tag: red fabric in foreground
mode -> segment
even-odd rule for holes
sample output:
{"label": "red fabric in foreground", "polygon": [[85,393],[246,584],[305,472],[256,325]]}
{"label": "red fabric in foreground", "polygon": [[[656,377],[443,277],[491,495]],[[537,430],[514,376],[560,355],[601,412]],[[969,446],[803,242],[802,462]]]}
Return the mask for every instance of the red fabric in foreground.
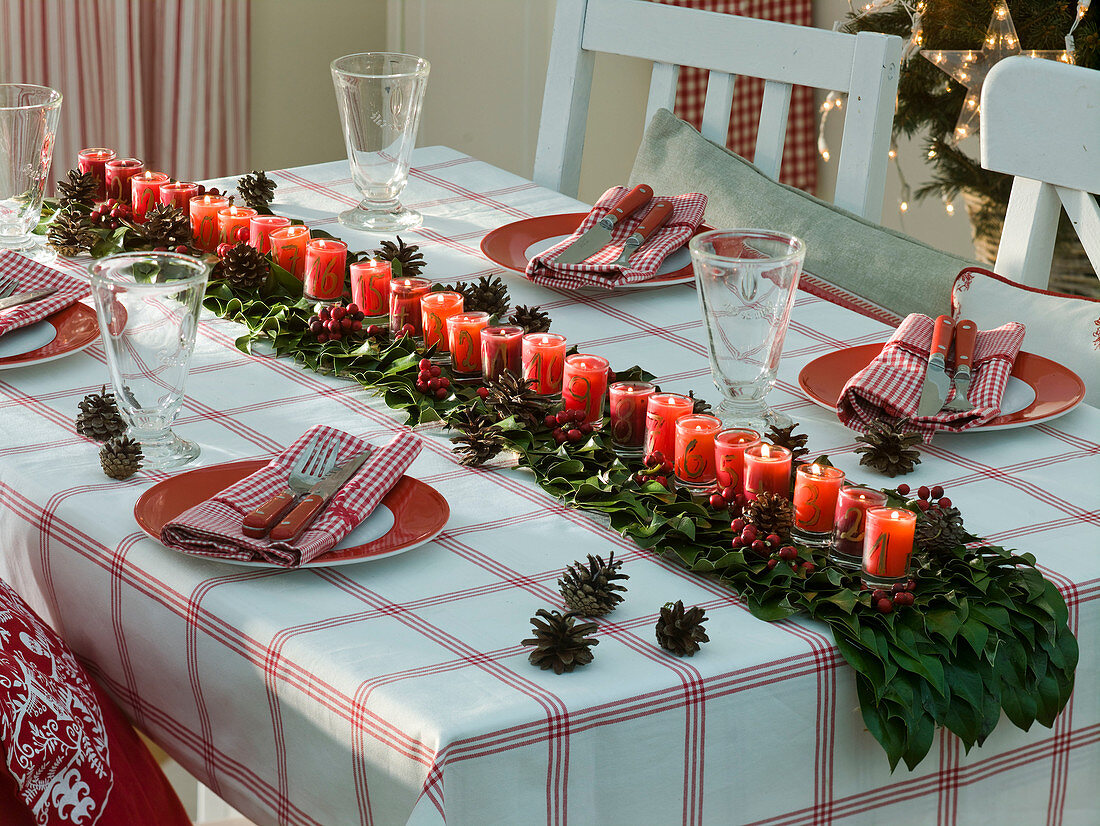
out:
{"label": "red fabric in foreground", "polygon": [[16,294],[46,288],[53,288],[57,291],[46,298],[0,311],[0,336],[15,329],[31,325],[73,304],[90,293],[89,284],[77,280],[56,269],[41,264],[12,251],[0,251],[0,283],[9,277],[15,279],[17,284]]}

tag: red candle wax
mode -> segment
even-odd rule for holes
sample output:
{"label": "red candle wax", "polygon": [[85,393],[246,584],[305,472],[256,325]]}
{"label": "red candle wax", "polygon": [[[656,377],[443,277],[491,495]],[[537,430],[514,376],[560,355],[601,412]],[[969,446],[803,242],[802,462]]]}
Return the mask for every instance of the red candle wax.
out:
{"label": "red candle wax", "polygon": [[679,417],[675,423],[675,474],[677,481],[689,487],[701,488],[711,486],[716,481],[715,462],[715,437],[722,428],[721,420],[713,416],[701,414],[693,414]]}
{"label": "red candle wax", "polygon": [[250,219],[258,214],[255,209],[248,207],[239,207],[235,205],[231,205],[227,208],[218,211],[219,243],[227,243],[234,245],[240,242],[239,232],[242,228],[246,230],[246,235],[250,233]]}
{"label": "red candle wax", "polygon": [[389,261],[369,259],[350,264],[350,275],[353,301],[366,316],[380,316],[387,315],[389,311],[389,298],[392,269]]}
{"label": "red candle wax", "polygon": [[423,334],[421,305],[419,300],[430,290],[431,282],[417,278],[403,278],[398,280],[391,281],[389,307],[391,332],[395,335],[407,324],[413,325],[413,335],[418,338]]}
{"label": "red candle wax", "polygon": [[645,439],[647,401],[655,393],[655,386],[647,381],[614,382],[609,388],[610,404],[610,430],[613,443],[618,447],[641,450]]}
{"label": "red candle wax", "polygon": [[270,236],[271,249],[275,263],[293,274],[300,280],[304,279],[306,246],[310,239],[310,231],[306,226],[294,225],[273,231]]}
{"label": "red candle wax", "polygon": [[862,559],[863,543],[865,532],[866,514],[869,509],[884,506],[887,500],[886,495],[880,491],[860,486],[842,487],[839,493],[835,512],[834,549],[837,554],[858,565]]}
{"label": "red candle wax", "polygon": [[812,533],[824,533],[832,531],[835,522],[836,504],[844,477],[843,471],[824,465],[813,464],[796,467],[793,505],[794,509],[793,527]]}
{"label": "red candle wax", "polygon": [[559,334],[542,332],[525,335],[522,342],[522,369],[524,378],[535,381],[533,388],[536,393],[543,395],[553,395],[560,394],[562,389],[565,355],[567,346],[565,337]]}
{"label": "red candle wax", "polygon": [[483,378],[487,380],[497,379],[506,369],[518,377],[521,373],[521,360],[523,328],[516,326],[488,326],[481,331],[481,361]]}
{"label": "red candle wax", "polygon": [[303,293],[307,298],[320,301],[337,301],[343,296],[345,285],[347,246],[345,242],[333,239],[315,239],[308,242],[306,246],[304,287]]}
{"label": "red candle wax", "polygon": [[249,225],[249,244],[258,251],[264,254],[268,253],[271,248],[270,236],[275,230],[290,226],[291,220],[283,216],[267,215],[255,215],[250,218]]}
{"label": "red candle wax", "polygon": [[481,374],[481,333],[488,326],[489,314],[485,312],[469,312],[455,315],[447,319],[448,341],[455,373],[467,376]]}
{"label": "red candle wax", "polygon": [[91,173],[96,177],[98,182],[97,201],[102,201],[106,199],[106,180],[105,163],[116,158],[116,151],[105,148],[88,148],[80,151],[78,155],[78,170],[82,173]]}
{"label": "red candle wax", "polygon": [[438,352],[449,352],[449,346],[446,323],[447,319],[462,312],[464,307],[464,296],[457,292],[442,291],[438,292],[430,292],[421,297],[421,306],[422,322],[425,346],[435,346]]}
{"label": "red candle wax", "polygon": [[124,203],[130,203],[132,197],[131,178],[144,171],[144,163],[140,160],[132,158],[120,159],[116,158],[105,162],[105,174],[106,194],[108,199],[116,199]]}
{"label": "red candle wax", "polygon": [[192,182],[170,181],[161,186],[158,195],[159,203],[176,207],[186,214],[189,214],[189,206],[191,199],[199,195],[199,185]]}
{"label": "red candle wax", "polygon": [[744,493],[744,453],[747,448],[759,443],[761,439],[759,432],[749,429],[726,429],[715,436],[716,477],[719,486],[723,488],[733,487],[736,493]]}
{"label": "red candle wax", "polygon": [[644,448],[646,454],[658,451],[668,460],[673,461],[675,454],[675,423],[678,418],[692,413],[694,404],[690,398],[670,393],[656,393],[651,395],[647,403]]}
{"label": "red candle wax", "polygon": [[602,423],[604,411],[604,402],[607,389],[607,373],[609,366],[607,359],[596,355],[584,354],[574,354],[566,358],[563,373],[563,402],[566,410],[582,410],[585,414],[584,421],[597,426]]}
{"label": "red candle wax", "polygon": [[863,572],[869,578],[882,580],[903,578],[907,573],[914,540],[916,514],[908,510],[882,507],[869,509],[866,513],[866,526],[863,545]]}
{"label": "red candle wax", "polygon": [[147,212],[159,203],[160,188],[169,181],[168,176],[162,173],[146,171],[130,179],[133,217],[136,222],[143,223]]}
{"label": "red candle wax", "polygon": [[218,212],[228,206],[229,202],[227,198],[219,196],[203,195],[191,199],[189,203],[190,216],[192,227],[192,246],[210,252],[214,252],[219,244],[218,235]]}
{"label": "red candle wax", "polygon": [[787,498],[790,492],[790,476],[792,457],[791,452],[785,448],[765,443],[761,443],[746,449],[744,453],[745,465],[744,481],[746,498],[753,500],[761,493],[767,492]]}

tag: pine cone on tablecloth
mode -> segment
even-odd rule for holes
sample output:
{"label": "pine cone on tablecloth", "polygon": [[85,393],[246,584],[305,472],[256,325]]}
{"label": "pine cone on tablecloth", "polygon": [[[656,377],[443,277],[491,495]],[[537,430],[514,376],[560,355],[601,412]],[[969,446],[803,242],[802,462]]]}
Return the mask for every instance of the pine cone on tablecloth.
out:
{"label": "pine cone on tablecloth", "polygon": [[688,396],[693,401],[693,408],[692,413],[697,415],[700,414],[711,414],[712,408],[710,404],[704,399],[695,397],[693,391],[689,391]]}
{"label": "pine cone on tablecloth", "polygon": [[535,646],[529,655],[529,661],[544,670],[553,669],[556,674],[573,671],[575,667],[586,665],[595,658],[590,648],[600,642],[590,636],[598,627],[596,623],[576,623],[574,612],[561,613],[539,609],[531,620],[535,636],[522,641],[522,645]]}
{"label": "pine cone on tablecloth", "polygon": [[106,475],[117,480],[124,480],[134,475],[142,466],[141,462],[143,458],[140,443],[126,436],[120,436],[109,439],[102,447],[100,453],[101,466]]}
{"label": "pine cone on tablecloth", "polygon": [[799,463],[802,457],[808,454],[809,450],[806,446],[809,438],[807,434],[795,434],[794,430],[798,427],[798,422],[786,427],[771,426],[764,435],[772,444],[786,448],[792,452],[792,463]]}
{"label": "pine cone on tablecloth", "polygon": [[98,194],[99,186],[98,178],[90,172],[82,172],[70,169],[67,174],[67,180],[58,180],[56,184],[59,195],[59,202],[61,208],[76,204],[92,207],[95,205]]}
{"label": "pine cone on tablecloth", "polygon": [[[425,266],[424,256],[419,252],[420,247],[416,245],[407,245],[400,237],[396,236],[397,243],[383,241],[379,247],[373,251],[373,257],[380,259],[390,261],[394,278],[403,277],[418,277]],[[466,311],[471,311],[470,307],[465,307]]]}
{"label": "pine cone on tablecloth", "polygon": [[878,420],[871,423],[866,433],[856,438],[861,444],[854,452],[861,454],[860,464],[874,469],[890,477],[911,472],[920,461],[920,453],[916,446],[923,441],[918,433],[906,431],[904,427],[904,420],[896,420],[886,421]]}
{"label": "pine cone on tablecloth", "polygon": [[253,170],[251,174],[239,178],[237,184],[237,190],[246,204],[250,207],[269,213],[269,205],[273,201],[276,183],[268,177],[264,171]]}
{"label": "pine cone on tablecloth", "polygon": [[464,308],[466,312],[484,311],[492,317],[503,317],[509,310],[510,298],[507,288],[498,276],[483,276],[474,284],[464,284],[456,285],[456,290],[462,292],[464,296]]}
{"label": "pine cone on tablecloth", "polygon": [[70,207],[57,212],[49,225],[47,236],[48,243],[59,254],[65,257],[73,257],[89,251],[98,241],[100,236],[86,214],[74,208]]}
{"label": "pine cone on tablecloth", "polygon": [[270,274],[270,267],[266,257],[246,242],[239,242],[226,253],[217,268],[217,274],[235,288],[249,291],[258,289],[266,283]]}
{"label": "pine cone on tablecloth", "polygon": [[664,649],[680,656],[692,656],[699,650],[702,643],[709,642],[703,623],[707,620],[704,609],[697,606],[687,609],[679,599],[675,604],[669,603],[662,607],[655,627],[656,637],[660,646]]}
{"label": "pine cone on tablecloth", "polygon": [[512,310],[509,320],[512,324],[523,328],[526,334],[547,332],[551,325],[551,319],[549,315],[541,310],[539,306],[530,307],[519,305]]}
{"label": "pine cone on tablecloth", "polygon": [[963,526],[963,518],[958,508],[934,505],[918,515],[914,539],[917,549],[937,556],[949,553],[972,538]]}
{"label": "pine cone on tablecloth", "polygon": [[76,430],[79,435],[102,442],[123,434],[127,428],[119,412],[114,394],[105,392],[105,385],[99,394],[88,394],[78,404],[79,412],[75,421]]}
{"label": "pine cone on tablecloth", "polygon": [[504,434],[496,424],[497,418],[467,407],[459,409],[446,417],[447,424],[452,428],[459,431],[459,435],[450,439],[457,446],[453,449],[459,454],[462,465],[479,466],[490,460],[500,453],[505,447]]}
{"label": "pine cone on tablecloth", "polygon": [[785,543],[790,540],[793,515],[793,507],[791,501],[786,497],[766,492],[757,494],[757,498],[749,501],[745,504],[741,517],[748,523],[754,525],[761,536],[766,536],[773,533],[779,536],[781,541]]}
{"label": "pine cone on tablecloth", "polygon": [[546,415],[551,405],[550,397],[538,394],[531,387],[537,380],[519,377],[507,370],[502,370],[496,378],[487,380],[485,386],[489,390],[484,402],[502,419],[513,417],[526,424],[529,430],[536,430],[543,426]]}
{"label": "pine cone on tablecloth", "polygon": [[144,223],[125,222],[129,229],[128,240],[136,246],[147,247],[151,249],[161,247],[174,248],[181,245],[188,245],[192,236],[192,225],[189,216],[175,205],[157,204],[146,213]]}
{"label": "pine cone on tablecloth", "polygon": [[627,574],[621,572],[622,562],[615,560],[613,551],[606,562],[599,556],[588,555],[588,566],[576,560],[573,565],[567,566],[562,576],[557,583],[565,603],[569,608],[584,616],[602,616],[613,610],[623,599],[619,592],[625,592],[626,588],[615,581],[630,578]]}

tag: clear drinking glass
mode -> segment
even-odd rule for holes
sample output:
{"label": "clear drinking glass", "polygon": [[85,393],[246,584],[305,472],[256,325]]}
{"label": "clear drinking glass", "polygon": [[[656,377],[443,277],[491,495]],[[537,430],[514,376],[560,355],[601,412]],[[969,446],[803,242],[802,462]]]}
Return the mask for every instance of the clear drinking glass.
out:
{"label": "clear drinking glass", "polygon": [[128,435],[141,442],[145,469],[167,469],[185,464],[200,455],[198,445],[180,438],[170,428],[181,407],[195,340],[201,302],[208,276],[208,267],[196,257],[171,253],[124,253],[106,257],[90,265],[93,294],[113,388],[121,413],[129,426]]}
{"label": "clear drinking glass", "polygon": [[389,232],[420,226],[422,215],[401,205],[399,198],[407,183],[410,155],[414,147],[430,66],[429,61],[416,56],[396,53],[371,52],[340,57],[330,64],[353,181],[365,198],[358,206],[341,214],[338,218],[342,224],[354,229],[378,232]]}
{"label": "clear drinking glass", "polygon": [[774,384],[806,247],[800,239],[780,232],[758,229],[733,229],[701,232],[689,242],[711,362],[712,380],[724,398],[714,411],[727,427],[747,427],[762,432],[770,425],[788,426],[791,419],[766,406],[766,396]]}
{"label": "clear drinking glass", "polygon": [[42,86],[23,84],[0,84],[0,249],[12,249],[39,260],[48,260],[54,257],[51,250],[43,245],[31,232],[39,221],[51,162],[62,95],[54,89]]}

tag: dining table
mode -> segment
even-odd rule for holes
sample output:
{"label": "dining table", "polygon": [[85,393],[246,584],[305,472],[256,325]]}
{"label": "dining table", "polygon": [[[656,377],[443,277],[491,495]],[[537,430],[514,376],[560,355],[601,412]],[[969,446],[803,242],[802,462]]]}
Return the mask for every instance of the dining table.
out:
{"label": "dining table", "polygon": [[[895,768],[862,722],[854,675],[823,624],[798,616],[770,623],[754,618],[733,590],[621,537],[599,513],[570,508],[542,489],[504,453],[480,468],[462,465],[439,421],[415,427],[424,448],[407,472],[445,497],[450,516],[441,534],[406,553],[332,567],[246,567],[180,554],[147,535],[135,520],[135,503],[149,488],[192,468],[271,458],[315,425],[328,425],[378,445],[407,428],[371,389],[238,344],[244,328],[204,311],[176,432],[202,446],[199,458],[182,471],[142,471],[122,482],[102,474],[97,444],[77,435],[73,422],[79,400],[111,383],[100,342],[60,359],[0,370],[0,574],[53,626],[140,729],[192,774],[255,823],[330,826],[357,824],[768,824],[1096,824],[1100,817],[1100,411],[1086,404],[1037,425],[936,434],[912,473],[892,480],[858,463],[856,435],[801,390],[799,372],[822,354],[887,340],[897,319],[806,274],[796,298],[771,403],[808,433],[812,455],[825,454],[852,479],[876,487],[943,485],[973,533],[1035,556],[1039,568],[1063,593],[1081,650],[1074,695],[1052,727],[1019,731],[1004,718],[983,746],[965,752],[956,736],[939,730],[927,757],[913,769]],[[664,389],[716,400],[697,291],[692,283],[610,290],[542,287],[494,264],[479,249],[486,232],[532,216],[584,212],[588,206],[449,147],[415,149],[404,204],[423,213],[423,226],[399,234],[426,256],[425,277],[443,284],[500,274],[515,305],[541,305],[570,344],[608,359],[613,370],[641,364]],[[563,608],[556,582],[566,566],[591,554],[623,561],[625,601],[599,622],[593,663],[561,675],[532,666],[525,645],[536,610]],[[336,214],[360,201],[345,161],[268,172],[278,187],[271,209],[369,251],[387,238],[342,228]],[[705,609],[708,641],[692,658],[674,656],[657,646],[654,629],[662,605],[679,600]],[[88,260],[64,260],[57,265],[84,278]],[[233,178],[206,182],[231,189]]]}

